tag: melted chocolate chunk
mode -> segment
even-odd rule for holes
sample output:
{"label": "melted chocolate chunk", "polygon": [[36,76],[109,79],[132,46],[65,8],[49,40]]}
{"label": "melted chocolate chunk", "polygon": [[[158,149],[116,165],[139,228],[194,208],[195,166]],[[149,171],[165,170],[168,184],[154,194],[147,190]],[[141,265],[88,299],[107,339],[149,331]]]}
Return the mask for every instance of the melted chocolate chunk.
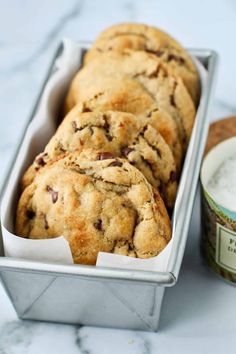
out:
{"label": "melted chocolate chunk", "polygon": [[[99,128],[103,128],[105,131],[105,135],[108,141],[112,141],[113,139],[112,135],[110,133],[110,126],[107,120],[107,118],[106,114],[103,114],[104,124],[101,126],[96,126]],[[89,129],[91,133],[92,136],[93,133],[93,128],[91,127],[89,127]]]}
{"label": "melted chocolate chunk", "polygon": [[55,203],[56,203],[56,202],[58,198],[58,192],[53,190],[50,186],[47,186],[47,191],[51,194],[52,202]]}
{"label": "melted chocolate chunk", "polygon": [[147,132],[148,127],[146,124],[143,128],[143,129],[141,133],[141,134],[143,137],[146,130]]}
{"label": "melted chocolate chunk", "polygon": [[171,171],[170,177],[170,181],[173,182],[175,182],[177,179],[177,173],[173,171]]}
{"label": "melted chocolate chunk", "polygon": [[103,118],[105,122],[104,126],[103,124],[103,128],[106,132],[105,135],[108,141],[112,141],[113,139],[113,138],[110,133],[110,126],[107,120],[107,118],[106,114],[103,114]]}
{"label": "melted chocolate chunk", "polygon": [[176,107],[175,98],[174,99],[174,94],[170,95],[170,104],[175,107]]}
{"label": "melted chocolate chunk", "polygon": [[93,112],[92,111],[90,108],[86,107],[83,108],[83,113],[89,112]]}
{"label": "melted chocolate chunk", "polygon": [[103,220],[99,219],[94,223],[94,227],[98,230],[101,231],[102,229],[102,221]]}
{"label": "melted chocolate chunk", "polygon": [[114,166],[121,167],[123,165],[122,162],[118,161],[119,160],[115,160],[108,165],[110,166]]}
{"label": "melted chocolate chunk", "polygon": [[29,219],[33,219],[35,216],[36,215],[34,211],[29,209],[26,210],[26,215]]}
{"label": "melted chocolate chunk", "polygon": [[38,165],[43,166],[46,164],[42,156],[39,156],[39,157],[35,159],[35,161]]}
{"label": "melted chocolate chunk", "polygon": [[111,159],[115,157],[114,156],[112,153],[108,152],[100,152],[97,157],[98,161],[99,160]]}
{"label": "melted chocolate chunk", "polygon": [[182,57],[171,54],[168,56],[168,61],[169,61],[173,60],[177,62],[181,65],[182,65],[186,62],[185,61]]}
{"label": "melted chocolate chunk", "polygon": [[177,86],[177,82],[175,81],[173,86],[172,93],[170,96],[170,104],[175,107],[176,107],[175,97],[175,93]]}
{"label": "melted chocolate chunk", "polygon": [[110,134],[106,134],[106,137],[108,141],[112,141],[113,139],[113,138]]}
{"label": "melted chocolate chunk", "polygon": [[126,157],[130,154],[128,153],[130,153],[135,150],[133,149],[135,148],[128,147],[124,148],[122,150],[122,155]]}
{"label": "melted chocolate chunk", "polygon": [[161,150],[156,147],[153,147],[153,148],[156,152],[161,159],[162,157],[162,155]]}

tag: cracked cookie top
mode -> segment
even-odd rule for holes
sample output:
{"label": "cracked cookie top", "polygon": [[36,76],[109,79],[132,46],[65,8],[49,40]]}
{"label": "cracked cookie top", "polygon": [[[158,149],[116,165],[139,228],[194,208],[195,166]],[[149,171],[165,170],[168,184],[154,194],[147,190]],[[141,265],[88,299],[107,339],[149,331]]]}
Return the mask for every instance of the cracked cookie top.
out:
{"label": "cracked cookie top", "polygon": [[40,239],[53,238],[63,235],[69,243],[75,263],[86,264],[95,264],[99,251],[110,252],[134,257],[147,258],[158,255],[167,244],[171,237],[170,221],[163,202],[158,192],[154,190],[139,171],[124,159],[114,158],[107,154],[98,156],[92,151],[85,150],[81,155],[76,152],[68,154],[62,158],[54,161],[43,167],[36,176],[34,180],[23,192],[18,203],[16,223],[16,235],[32,239]]}
{"label": "cracked cookie top", "polygon": [[129,113],[114,111],[98,111],[80,113],[77,106],[65,117],[57,131],[45,148],[45,150],[35,158],[33,165],[28,169],[23,177],[22,184],[24,188],[31,183],[38,171],[52,160],[62,155],[66,152],[80,151],[90,148],[96,150],[96,154],[110,153],[111,156],[126,158],[129,162],[140,170],[151,184],[159,190],[166,204],[170,209],[173,207],[177,190],[177,174],[175,162],[173,154],[169,146],[158,132],[147,122],[139,119],[134,115]]}
{"label": "cracked cookie top", "polygon": [[[99,80],[94,81],[92,86],[86,89],[86,98],[79,102],[76,108],[78,112],[90,112],[96,110],[101,110],[105,111],[110,110],[114,110],[131,113],[135,115],[145,123],[149,124],[159,132],[170,147],[175,158],[176,167],[179,173],[181,168],[183,155],[183,151],[178,133],[178,128],[176,122],[171,115],[164,110],[160,108],[152,97],[138,81],[128,77],[121,76],[113,78],[109,77],[98,78]],[[71,89],[70,93],[67,97],[65,108],[65,113],[72,109],[76,103],[77,96]]]}
{"label": "cracked cookie top", "polygon": [[121,76],[127,76],[136,80],[148,91],[159,107],[169,113],[173,118],[177,124],[179,136],[181,140],[184,149],[186,149],[188,141],[190,137],[195,117],[195,108],[192,100],[185,86],[180,78],[172,75],[162,60],[148,53],[141,51],[132,51],[128,50],[120,53],[113,51],[101,54],[95,59],[89,63],[78,72],[72,82],[68,95],[69,97],[73,97],[74,102],[84,101],[91,93],[94,85],[105,77],[110,77],[115,78]]}
{"label": "cracked cookie top", "polygon": [[112,51],[122,52],[126,49],[139,50],[145,51],[152,54],[157,57],[162,59],[173,73],[178,76],[181,77],[195,103],[199,101],[200,87],[199,76],[195,66],[188,52],[174,39],[166,33],[154,27],[141,24],[124,23],[122,24],[115,25],[103,31],[94,42],[91,48],[87,53],[83,62],[86,64],[102,53]]}

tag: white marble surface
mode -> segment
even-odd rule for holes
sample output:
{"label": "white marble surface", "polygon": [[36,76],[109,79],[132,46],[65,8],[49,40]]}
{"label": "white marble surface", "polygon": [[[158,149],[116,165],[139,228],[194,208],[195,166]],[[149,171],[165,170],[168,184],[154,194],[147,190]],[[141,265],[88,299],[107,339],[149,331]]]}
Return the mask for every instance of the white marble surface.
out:
{"label": "white marble surface", "polygon": [[[75,39],[93,39],[101,29],[113,23],[124,21],[136,21],[156,24],[176,36],[185,46],[213,48],[219,52],[221,58],[215,99],[212,106],[211,120],[236,113],[236,66],[235,62],[236,50],[233,44],[236,27],[236,2],[232,0],[209,0],[204,2],[181,0],[177,2],[169,0],[127,0],[71,1],[67,0],[35,1],[0,0],[0,150],[0,180],[1,180],[18,138],[23,128],[55,48],[61,37],[69,36]],[[189,238],[178,284],[173,288],[167,289],[164,301],[159,333],[150,333],[39,323],[18,321],[14,311],[4,291],[0,285],[0,354],[75,353],[89,354],[132,353],[178,353],[235,353],[236,340],[235,335],[236,320],[235,299],[235,288],[224,283],[208,270],[202,262],[199,253],[199,235],[198,204],[196,204],[193,215]]]}

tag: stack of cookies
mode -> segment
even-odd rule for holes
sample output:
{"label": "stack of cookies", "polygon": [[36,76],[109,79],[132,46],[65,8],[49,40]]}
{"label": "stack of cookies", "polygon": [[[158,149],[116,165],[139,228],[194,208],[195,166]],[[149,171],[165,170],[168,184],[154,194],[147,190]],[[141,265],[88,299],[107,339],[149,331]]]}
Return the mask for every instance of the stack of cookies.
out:
{"label": "stack of cookies", "polygon": [[74,78],[69,88],[64,105],[64,119],[42,153],[37,156],[22,178],[22,194],[18,204],[16,222],[16,234],[29,239],[40,239],[53,238],[62,235],[68,240],[75,263],[86,264],[95,264],[99,251],[141,258],[147,258],[157,256],[171,239],[171,227],[169,217],[174,205],[183,162],[193,126],[200,90],[198,73],[189,55],[181,45],[168,35],[154,27],[138,24],[120,24],[112,27],[102,32],[84,57],[83,65]]}

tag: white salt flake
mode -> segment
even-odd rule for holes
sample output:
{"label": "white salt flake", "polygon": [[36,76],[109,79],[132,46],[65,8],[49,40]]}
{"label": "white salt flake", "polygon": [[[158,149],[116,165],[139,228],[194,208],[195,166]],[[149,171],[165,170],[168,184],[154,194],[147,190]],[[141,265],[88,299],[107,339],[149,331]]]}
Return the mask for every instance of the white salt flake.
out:
{"label": "white salt flake", "polygon": [[236,211],[236,156],[232,156],[220,165],[210,180],[207,185],[207,189],[210,195],[219,203],[232,211]]}

